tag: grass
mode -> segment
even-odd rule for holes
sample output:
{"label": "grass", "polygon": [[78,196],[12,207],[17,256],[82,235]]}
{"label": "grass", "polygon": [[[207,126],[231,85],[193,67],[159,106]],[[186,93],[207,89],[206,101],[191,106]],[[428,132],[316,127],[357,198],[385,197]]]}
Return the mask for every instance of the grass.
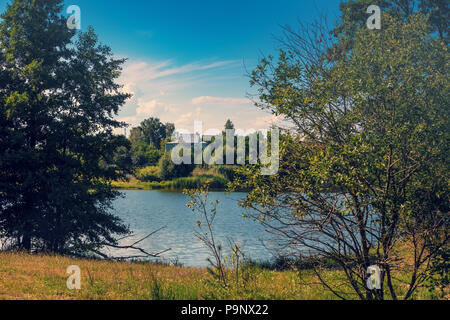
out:
{"label": "grass", "polygon": [[143,182],[136,179],[131,179],[128,181],[116,181],[112,183],[112,186],[117,189],[126,190],[183,190],[187,188],[198,188],[207,182],[211,183],[210,184],[211,190],[225,190],[228,182],[225,178],[218,176],[198,176],[192,177],[179,178],[172,180],[168,181],[154,182]]}
{"label": "grass", "polygon": [[[148,263],[134,263],[76,259],[59,256],[29,255],[22,253],[0,253],[0,299],[47,299],[56,300],[115,299],[151,300],[162,299],[166,300],[177,299],[202,299],[219,295],[211,284],[212,278],[206,269],[164,265]],[[310,298],[310,294],[305,294],[295,280],[295,272],[285,272],[260,271],[254,284],[254,290],[261,293],[254,298],[271,299],[297,299],[303,296]],[[66,286],[67,277],[66,270],[69,265],[78,265],[81,270],[81,290],[69,290]]]}
{"label": "grass", "polygon": [[141,181],[137,179],[131,179],[127,181],[116,181],[112,183],[112,186],[117,189],[126,190],[181,190],[195,188],[199,188],[207,182],[209,182],[211,190],[225,190],[228,182],[225,176],[221,175],[214,169],[206,169],[196,168],[190,177],[178,178],[169,181],[165,181],[157,182],[159,181],[147,182]]}
{"label": "grass", "polygon": [[[279,299],[294,300],[324,300],[337,299],[332,294],[321,287],[310,284],[318,281],[311,270],[304,270],[299,272],[287,271],[274,271],[261,268],[257,266],[250,266],[248,271],[251,276],[246,285],[238,290],[233,289],[225,290],[218,287],[206,269],[146,263],[133,263],[80,259],[58,256],[34,255],[4,252],[0,254],[0,299],[89,300],[176,300],[230,299],[234,300],[243,299],[264,299],[275,300]],[[69,290],[66,286],[67,277],[66,270],[69,265],[78,265],[81,270],[81,290]],[[339,282],[343,274],[337,270],[329,270],[324,273],[325,278],[334,282]],[[424,288],[413,297],[419,299],[428,299],[432,298]],[[342,290],[351,292],[348,287],[343,286]]]}

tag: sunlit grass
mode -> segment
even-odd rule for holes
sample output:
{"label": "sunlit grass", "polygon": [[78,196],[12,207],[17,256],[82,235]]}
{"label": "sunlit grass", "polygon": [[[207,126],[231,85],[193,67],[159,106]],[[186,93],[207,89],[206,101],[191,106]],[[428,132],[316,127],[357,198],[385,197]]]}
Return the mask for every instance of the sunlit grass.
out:
{"label": "sunlit grass", "polygon": [[182,178],[178,178],[170,181],[152,182],[143,182],[136,179],[131,179],[128,181],[116,181],[112,183],[112,186],[117,189],[128,190],[182,190],[188,188],[199,188],[207,182],[209,182],[211,189],[225,189],[228,182],[227,179],[222,176],[216,176],[203,175],[199,176],[195,176]]}
{"label": "sunlit grass", "polygon": [[[0,253],[0,299],[94,300],[169,300],[174,299],[181,300],[226,299],[239,300],[243,299],[294,300],[326,300],[338,298],[318,284],[318,280],[311,270],[304,270],[299,272],[289,271],[280,272],[267,270],[256,267],[251,268],[251,279],[246,282],[245,286],[239,288],[221,289],[213,280],[211,275],[203,268],[190,268],[148,263],[133,263],[80,259],[58,256],[32,255],[21,253]],[[69,290],[66,286],[67,277],[66,270],[69,265],[78,265],[81,270],[81,290]],[[343,278],[342,271],[328,270],[324,274],[325,278],[332,283],[339,283]],[[420,299],[430,299],[434,298],[426,289],[420,289],[413,298]],[[346,285],[342,285],[341,290],[348,293],[353,291]]]}
{"label": "sunlit grass", "polygon": [[[314,298],[333,298],[328,295],[320,295],[318,291],[313,294],[299,283],[295,272],[279,272],[263,270],[255,271],[255,278],[243,292],[218,292],[214,285],[210,274],[204,268],[188,268],[176,266],[170,266],[147,263],[133,263],[75,259],[58,256],[31,255],[20,253],[0,253],[0,299],[54,299],[58,300],[85,299],[134,299],[141,300],[164,299],[196,299],[217,298],[242,299],[291,299]],[[66,286],[67,277],[66,270],[69,265],[78,265],[82,273],[81,290],[69,290]]]}

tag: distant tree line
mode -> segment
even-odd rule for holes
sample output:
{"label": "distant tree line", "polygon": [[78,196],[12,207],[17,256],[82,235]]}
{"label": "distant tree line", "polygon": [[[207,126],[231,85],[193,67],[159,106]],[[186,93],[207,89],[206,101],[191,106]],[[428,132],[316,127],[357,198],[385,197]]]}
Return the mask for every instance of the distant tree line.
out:
{"label": "distant tree line", "polygon": [[152,117],[141,122],[141,124],[137,127],[132,128],[128,140],[128,144],[117,149],[114,155],[114,163],[120,167],[141,167],[158,165],[160,159],[164,153],[165,147],[165,142],[169,142],[175,130],[174,124],[170,123],[163,124],[160,119]]}

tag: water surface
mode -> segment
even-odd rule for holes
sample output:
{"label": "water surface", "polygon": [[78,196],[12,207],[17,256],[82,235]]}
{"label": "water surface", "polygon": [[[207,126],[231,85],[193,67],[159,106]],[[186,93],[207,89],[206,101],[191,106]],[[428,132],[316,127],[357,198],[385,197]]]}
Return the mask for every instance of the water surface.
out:
{"label": "water surface", "polygon": [[[194,231],[196,227],[196,222],[201,217],[194,214],[190,209],[186,207],[187,197],[181,193],[175,192],[147,191],[131,191],[123,191],[124,197],[117,199],[114,203],[114,213],[120,217],[138,236],[142,237],[161,227],[167,227],[139,245],[149,251],[156,252],[171,248],[171,251],[162,255],[167,262],[176,260],[186,266],[201,267],[208,265],[207,259],[210,255],[199,239],[195,238]],[[236,193],[228,194],[224,192],[211,192],[209,198],[213,200],[220,198],[215,224],[215,234],[217,239],[227,247],[227,240],[230,238],[242,244],[247,256],[255,260],[267,260],[271,258],[270,251],[264,246],[263,241],[269,239],[263,227],[258,223],[250,219],[246,219],[242,216],[247,212],[238,206],[239,200],[245,197],[245,193]],[[125,240],[123,243],[130,243],[137,238]]]}

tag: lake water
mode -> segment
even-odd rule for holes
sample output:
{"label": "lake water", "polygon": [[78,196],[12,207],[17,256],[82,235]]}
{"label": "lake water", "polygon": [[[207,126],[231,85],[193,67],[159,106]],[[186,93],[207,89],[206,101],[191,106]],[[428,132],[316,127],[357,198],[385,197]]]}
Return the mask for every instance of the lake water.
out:
{"label": "lake water", "polygon": [[[124,197],[117,199],[114,203],[114,213],[126,223],[137,236],[132,239],[128,239],[122,244],[129,244],[157,229],[165,226],[167,227],[143,242],[140,246],[152,252],[156,252],[171,248],[171,250],[163,255],[163,259],[170,262],[176,260],[186,266],[201,267],[209,265],[206,259],[211,255],[198,238],[194,237],[194,230],[199,217],[186,207],[187,197],[181,193],[175,192],[145,191],[136,191],[123,191]],[[237,242],[243,244],[243,250],[247,256],[255,260],[267,260],[271,258],[271,254],[264,244],[269,238],[260,224],[250,219],[246,219],[242,216],[246,211],[238,206],[238,201],[245,197],[245,193],[235,193],[229,194],[222,192],[211,192],[209,196],[211,200],[220,199],[215,224],[215,236],[223,244],[224,250],[227,246],[227,239],[231,238]],[[123,252],[117,251],[113,254],[126,254]],[[133,254],[130,250],[127,254]]]}

